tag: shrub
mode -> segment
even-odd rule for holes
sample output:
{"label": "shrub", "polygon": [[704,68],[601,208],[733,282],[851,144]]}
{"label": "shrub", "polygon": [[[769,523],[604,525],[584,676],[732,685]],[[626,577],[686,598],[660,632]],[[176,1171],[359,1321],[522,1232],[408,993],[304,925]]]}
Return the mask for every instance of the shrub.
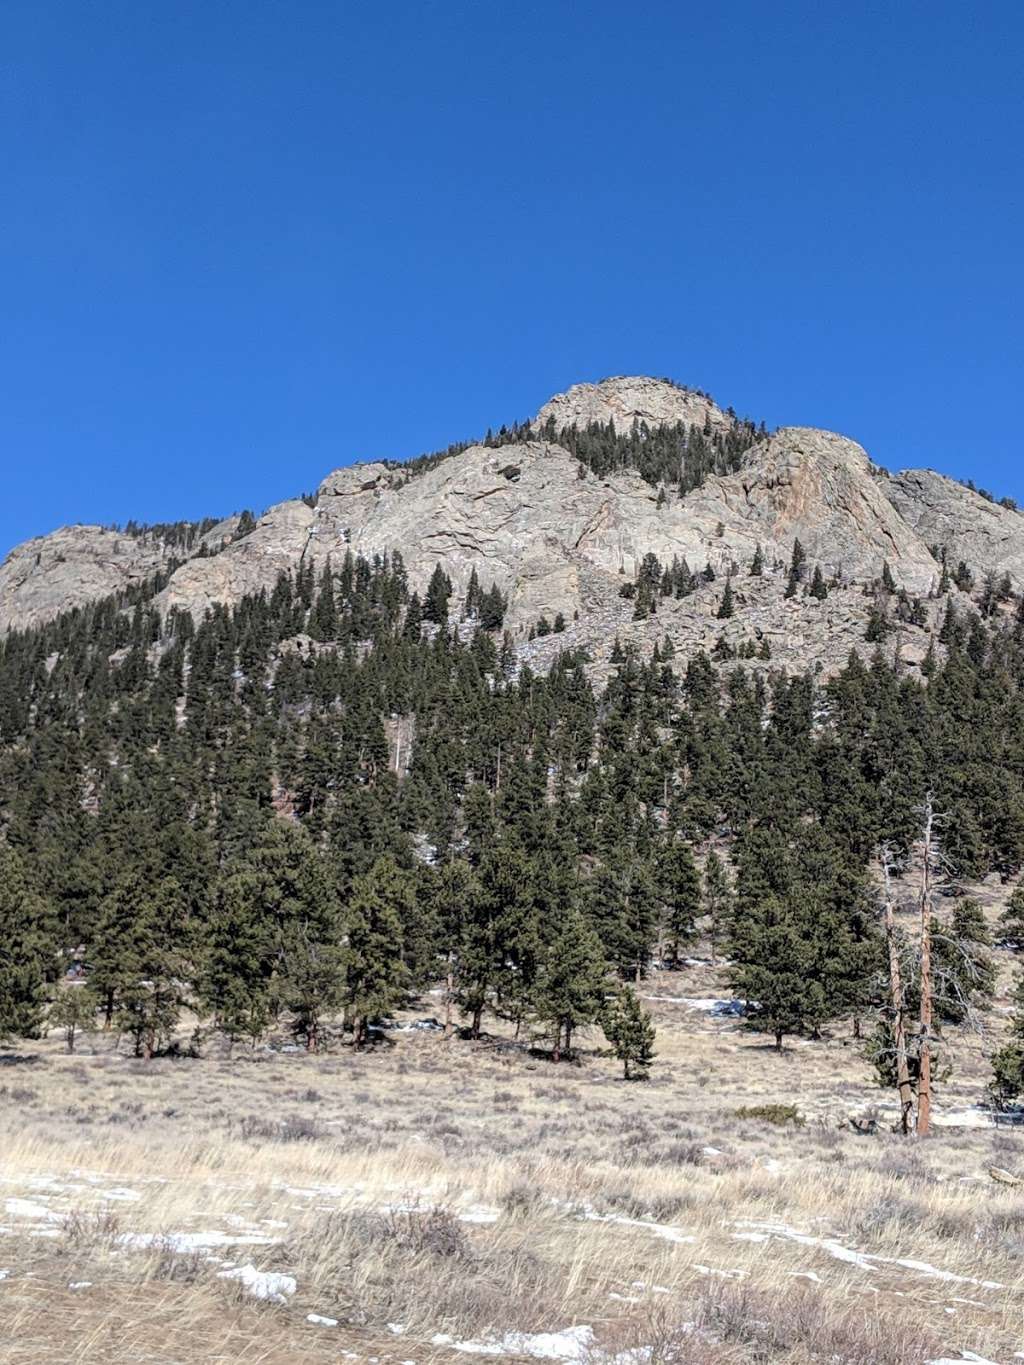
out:
{"label": "shrub", "polygon": [[744,1106],[736,1109],[734,1113],[737,1118],[765,1122],[776,1125],[792,1124],[799,1127],[804,1126],[806,1120],[798,1111],[796,1106],[778,1103],[752,1106]]}

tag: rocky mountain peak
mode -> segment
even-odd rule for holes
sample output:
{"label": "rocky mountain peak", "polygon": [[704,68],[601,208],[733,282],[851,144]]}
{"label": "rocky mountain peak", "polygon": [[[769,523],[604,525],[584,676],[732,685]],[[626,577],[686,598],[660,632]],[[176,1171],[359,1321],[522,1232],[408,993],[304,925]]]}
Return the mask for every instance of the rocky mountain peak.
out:
{"label": "rocky mountain peak", "polygon": [[641,422],[652,428],[683,423],[722,431],[733,424],[733,419],[713,402],[709,396],[666,380],[640,376],[606,378],[598,383],[578,383],[551,398],[540,410],[535,420],[538,429],[551,420],[558,431],[571,426],[584,427],[592,423],[605,425],[613,421],[619,433],[629,432],[635,422]]}
{"label": "rocky mountain peak", "polygon": [[[0,629],[29,625],[176,567],[155,605],[201,616],[207,609],[274,586],[280,573],[341,564],[347,552],[369,558],[401,551],[412,587],[422,592],[437,564],[451,577],[458,605],[475,571],[482,585],[496,584],[509,599],[505,625],[524,647],[537,620],[562,615],[572,639],[596,656],[607,654],[607,636],[651,633],[647,623],[634,626],[628,590],[647,556],[713,574],[710,585],[662,608],[657,620],[671,626],[682,648],[707,644],[722,632],[714,610],[724,576],[736,579],[737,619],[728,626],[739,646],[748,627],[776,642],[776,658],[790,667],[844,656],[872,610],[870,587],[887,563],[897,585],[922,598],[936,585],[940,570],[932,548],[943,546],[978,575],[994,570],[1024,585],[1024,516],[927,470],[890,476],[856,442],[836,433],[794,425],[762,438],[699,393],[656,378],[620,377],[572,387],[542,406],[530,433],[441,455],[408,467],[375,461],[328,473],[314,499],[286,501],[268,509],[252,526],[227,522],[184,545],[147,532],[130,534],[89,527],[67,528],[16,548],[0,568]],[[652,433],[680,424],[699,433],[697,473],[678,490],[684,464],[662,437],[658,465],[634,469],[637,445],[596,433],[598,457],[548,437],[575,426],[580,435],[594,422],[627,438],[638,421]],[[796,539],[834,587],[829,610],[784,599],[781,587]],[[759,546],[767,570],[764,584],[748,581],[748,568]]]}

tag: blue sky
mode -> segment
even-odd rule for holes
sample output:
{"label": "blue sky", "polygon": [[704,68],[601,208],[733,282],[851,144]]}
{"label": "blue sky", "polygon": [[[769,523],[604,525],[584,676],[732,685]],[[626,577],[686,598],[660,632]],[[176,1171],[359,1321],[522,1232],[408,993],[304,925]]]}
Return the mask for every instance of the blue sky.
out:
{"label": "blue sky", "polygon": [[351,0],[7,1],[0,10],[0,462],[0,549],[65,522],[176,519],[263,505],[315,486],[329,469],[356,459],[409,456],[530,413],[568,383],[618,373],[654,373],[702,387],[756,420],[823,425],[852,435],[891,468],[926,464],[1024,499],[1020,454],[1024,11],[1019,4],[646,3],[642,5]]}

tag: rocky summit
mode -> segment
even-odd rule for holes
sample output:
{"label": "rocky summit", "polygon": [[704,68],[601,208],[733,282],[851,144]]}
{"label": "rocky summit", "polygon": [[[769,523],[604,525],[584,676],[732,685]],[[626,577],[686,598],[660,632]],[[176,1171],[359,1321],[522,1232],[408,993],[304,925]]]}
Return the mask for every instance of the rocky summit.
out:
{"label": "rocky summit", "polygon": [[[330,472],[314,497],[279,503],[255,518],[208,522],[186,535],[163,528],[66,527],[13,549],[0,568],[0,632],[29,626],[163,573],[167,580],[155,601],[162,612],[176,607],[199,618],[216,603],[231,604],[305,565],[339,567],[348,552],[368,558],[400,551],[412,586],[422,592],[437,565],[450,577],[457,606],[475,574],[481,585],[496,584],[508,602],[504,623],[522,656],[542,666],[569,642],[587,647],[598,670],[619,638],[642,644],[668,636],[677,647],[711,649],[720,638],[734,650],[753,643],[781,667],[834,669],[863,636],[876,604],[872,587],[883,575],[919,605],[900,625],[897,644],[909,666],[924,658],[936,623],[929,597],[939,583],[944,555],[952,572],[962,561],[976,581],[991,573],[1024,586],[1024,515],[932,470],[887,473],[852,439],[797,425],[768,433],[743,423],[704,394],[661,379],[619,377],[575,385],[546,402],[532,422],[478,444],[403,465],[391,462],[360,463]],[[664,569],[681,562],[694,577],[693,591],[656,593],[653,612],[637,612],[631,594],[649,555]],[[803,548],[806,582],[817,567],[828,584],[827,597],[785,592],[795,541]],[[566,630],[553,638],[536,626],[558,618]],[[726,581],[732,592],[732,614],[720,610]],[[646,452],[658,448],[660,464],[652,471]],[[687,464],[696,449],[701,462],[696,477]],[[673,441],[681,451],[678,478],[672,460]]]}

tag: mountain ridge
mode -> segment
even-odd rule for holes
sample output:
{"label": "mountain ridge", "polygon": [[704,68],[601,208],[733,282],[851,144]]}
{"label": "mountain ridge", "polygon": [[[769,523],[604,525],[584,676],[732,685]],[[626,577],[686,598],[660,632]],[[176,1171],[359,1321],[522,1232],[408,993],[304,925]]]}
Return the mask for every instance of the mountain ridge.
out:
{"label": "mountain ridge", "polygon": [[[199,618],[215,604],[232,605],[248,594],[272,590],[279,575],[306,565],[337,570],[348,552],[367,559],[400,551],[412,586],[421,592],[438,564],[451,581],[456,602],[463,602],[472,578],[497,585],[508,601],[506,624],[518,644],[527,644],[539,621],[562,617],[592,650],[632,620],[630,603],[596,612],[593,601],[611,602],[636,578],[647,556],[740,583],[756,553],[778,574],[800,541],[809,569],[817,565],[836,593],[831,614],[801,635],[795,651],[831,661],[851,630],[862,633],[874,607],[869,589],[885,571],[897,589],[918,599],[934,594],[943,571],[935,551],[946,549],[952,568],[962,559],[975,577],[997,574],[1024,585],[1024,516],[930,470],[891,474],[874,464],[859,444],[837,433],[797,425],[759,431],[701,393],[665,380],[620,376],[593,384],[577,384],[548,400],[529,424],[500,432],[491,442],[451,448],[413,471],[394,462],[368,461],[332,470],[312,498],[284,500],[243,526],[231,517],[186,544],[90,527],[64,528],[14,548],[0,567],[0,632],[32,625],[163,572],[168,579],[154,601],[162,613],[176,608]],[[672,611],[681,640],[704,639],[717,611],[716,594],[695,593]],[[791,599],[780,597],[755,628],[782,636],[790,634]],[[679,451],[677,483],[641,474],[640,464],[657,444],[659,470],[674,469],[674,451]],[[739,624],[749,610],[750,587],[739,603]],[[834,620],[840,600],[849,619]]]}

